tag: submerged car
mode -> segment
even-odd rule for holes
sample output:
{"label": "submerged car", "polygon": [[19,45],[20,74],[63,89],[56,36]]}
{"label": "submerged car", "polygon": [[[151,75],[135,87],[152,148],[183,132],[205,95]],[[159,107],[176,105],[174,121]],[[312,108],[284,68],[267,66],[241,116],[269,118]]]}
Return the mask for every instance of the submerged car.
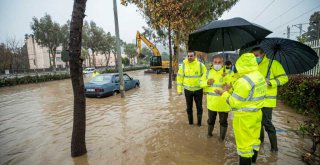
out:
{"label": "submerged car", "polygon": [[[89,82],[84,84],[85,90],[85,95],[88,97],[101,97],[115,95],[120,92],[119,78],[119,74],[117,73],[114,73],[110,74],[101,74],[95,77]],[[131,78],[128,74],[124,73],[123,76],[124,80],[124,84],[125,90],[129,90],[140,86],[140,84],[139,80]]]}

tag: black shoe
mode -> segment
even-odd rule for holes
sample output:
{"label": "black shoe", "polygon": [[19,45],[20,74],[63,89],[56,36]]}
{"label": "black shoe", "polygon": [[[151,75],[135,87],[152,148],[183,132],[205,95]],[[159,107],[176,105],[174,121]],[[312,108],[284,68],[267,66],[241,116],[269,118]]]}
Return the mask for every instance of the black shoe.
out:
{"label": "black shoe", "polygon": [[264,141],[264,127],[262,125],[261,129],[260,136],[261,137],[259,138],[262,144]]}
{"label": "black shoe", "polygon": [[220,139],[218,140],[223,141],[224,141],[226,135],[227,129],[227,127],[220,126]]}
{"label": "black shoe", "polygon": [[271,152],[277,152],[278,151],[277,142],[277,138],[276,133],[272,133],[268,134],[269,136],[269,138],[271,146]]}
{"label": "black shoe", "polygon": [[193,115],[192,114],[188,114],[188,117],[189,125],[193,125]]}
{"label": "black shoe", "polygon": [[254,150],[253,149],[254,154],[251,159],[252,161],[252,163],[256,163],[257,158],[258,154],[258,151]]}
{"label": "black shoe", "polygon": [[207,134],[208,138],[209,138],[213,136],[212,131],[213,133],[214,125],[208,125],[208,136]]}
{"label": "black shoe", "polygon": [[240,160],[239,161],[239,165],[251,165],[251,158],[248,158],[239,156]]}
{"label": "black shoe", "polygon": [[200,128],[201,124],[202,118],[202,113],[201,115],[197,115],[197,118],[198,124],[197,124]]}

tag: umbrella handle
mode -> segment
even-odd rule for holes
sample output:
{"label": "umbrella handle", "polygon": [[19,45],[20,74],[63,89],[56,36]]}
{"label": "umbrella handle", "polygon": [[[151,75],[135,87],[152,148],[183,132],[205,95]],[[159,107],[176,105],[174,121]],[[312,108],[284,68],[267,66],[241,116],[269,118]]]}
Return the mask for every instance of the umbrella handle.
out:
{"label": "umbrella handle", "polygon": [[273,56],[270,62],[269,63],[267,72],[266,79],[269,79],[270,77],[270,71],[273,61],[275,57],[275,55],[277,51],[273,51]]}

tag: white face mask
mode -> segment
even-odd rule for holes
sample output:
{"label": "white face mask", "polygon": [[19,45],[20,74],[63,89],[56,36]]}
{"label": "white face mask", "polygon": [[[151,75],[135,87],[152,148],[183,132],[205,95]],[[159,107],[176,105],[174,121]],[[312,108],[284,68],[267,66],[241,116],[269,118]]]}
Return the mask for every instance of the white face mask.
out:
{"label": "white face mask", "polygon": [[213,66],[215,70],[220,70],[222,67],[222,65],[213,65]]}

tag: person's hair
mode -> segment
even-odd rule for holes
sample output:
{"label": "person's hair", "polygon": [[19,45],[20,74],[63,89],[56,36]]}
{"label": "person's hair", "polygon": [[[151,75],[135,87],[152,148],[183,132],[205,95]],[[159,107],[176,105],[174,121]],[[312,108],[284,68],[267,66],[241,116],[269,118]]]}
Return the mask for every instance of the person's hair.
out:
{"label": "person's hair", "polygon": [[232,65],[232,62],[231,61],[227,61],[226,60],[225,65]]}
{"label": "person's hair", "polygon": [[196,56],[196,52],[194,51],[188,51],[188,53],[193,53],[194,56]]}
{"label": "person's hair", "polygon": [[251,52],[258,51],[261,53],[263,53],[263,49],[260,47],[255,47],[251,49]]}
{"label": "person's hair", "polygon": [[224,59],[222,55],[216,55],[212,57],[212,61],[217,58],[220,58],[223,62],[224,60]]}

